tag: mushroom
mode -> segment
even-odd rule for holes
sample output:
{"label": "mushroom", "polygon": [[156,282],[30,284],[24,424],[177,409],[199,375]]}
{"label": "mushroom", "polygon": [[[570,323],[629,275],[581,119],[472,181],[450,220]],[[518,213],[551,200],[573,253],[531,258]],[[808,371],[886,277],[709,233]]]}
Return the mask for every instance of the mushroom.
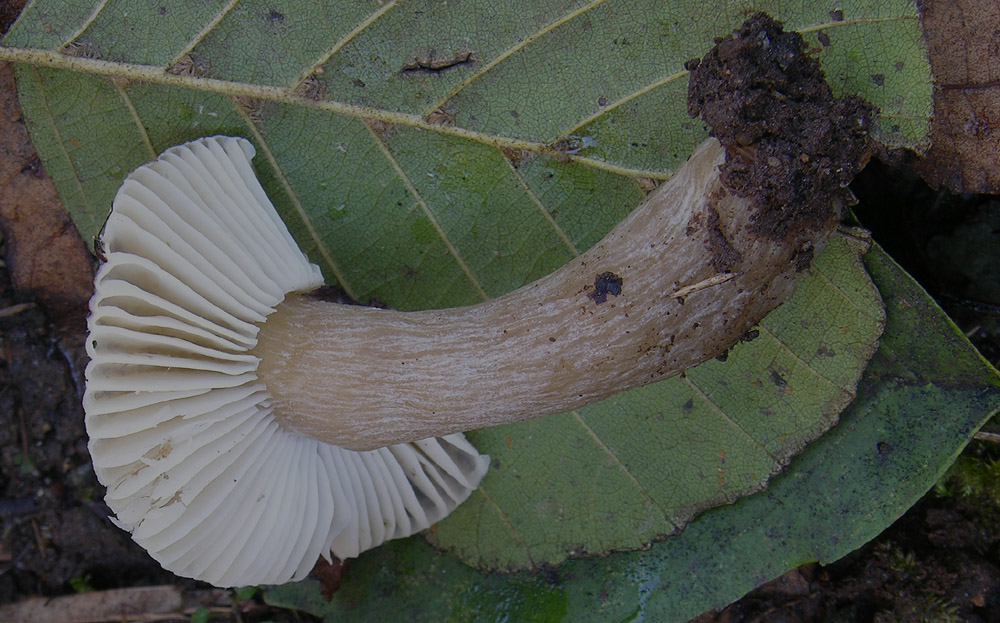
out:
{"label": "mushroom", "polygon": [[[303,577],[319,556],[352,557],[389,539],[410,535],[443,518],[476,489],[488,466],[461,432],[571,410],[628,389],[663,379],[723,353],[793,291],[796,279],[832,235],[850,193],[844,187],[865,160],[872,109],[855,98],[834,101],[815,61],[772,21],[757,16],[711,52],[692,75],[689,102],[718,131],[599,243],[551,274],[501,297],[463,308],[406,312],[330,303],[309,293],[322,283],[320,272],[300,251],[252,173],[252,145],[244,139],[216,136],[174,147],[130,175],[117,195],[103,235],[107,261],[98,272],[89,322],[86,421],[95,468],[117,522],[170,571],[223,586],[282,582]],[[758,60],[762,67],[728,66]],[[737,84],[735,96],[723,86]]]}
{"label": "mushroom", "polygon": [[285,582],[304,577],[320,556],[352,557],[389,539],[408,536],[439,521],[471,494],[488,468],[487,462],[460,433],[357,452],[300,435],[282,425],[266,386],[257,373],[258,357],[253,351],[261,325],[289,291],[311,290],[322,283],[321,271],[301,253],[257,181],[249,162],[255,150],[246,139],[216,136],[175,147],[130,174],[117,194],[102,237],[107,260],[97,273],[89,321],[87,384],[84,403],[93,464],[117,523],[169,571],[222,586]]}

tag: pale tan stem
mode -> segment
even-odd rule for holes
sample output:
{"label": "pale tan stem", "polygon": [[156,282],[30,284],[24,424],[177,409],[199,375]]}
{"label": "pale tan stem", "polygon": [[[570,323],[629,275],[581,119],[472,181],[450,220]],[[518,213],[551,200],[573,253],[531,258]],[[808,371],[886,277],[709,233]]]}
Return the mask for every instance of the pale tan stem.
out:
{"label": "pale tan stem", "polygon": [[[724,190],[717,174],[724,155],[716,140],[704,142],[682,168],[597,245],[556,272],[500,298],[469,307],[417,312],[405,312],[326,303],[299,294],[288,297],[263,325],[255,352],[261,359],[258,373],[272,394],[276,412],[285,426],[326,442],[358,450],[507,423],[578,408],[624,390],[668,377],[724,351],[793,291],[799,253],[823,246],[836,221],[825,231],[779,241],[752,232],[753,204]],[[595,296],[606,272],[621,278],[621,293]]]}

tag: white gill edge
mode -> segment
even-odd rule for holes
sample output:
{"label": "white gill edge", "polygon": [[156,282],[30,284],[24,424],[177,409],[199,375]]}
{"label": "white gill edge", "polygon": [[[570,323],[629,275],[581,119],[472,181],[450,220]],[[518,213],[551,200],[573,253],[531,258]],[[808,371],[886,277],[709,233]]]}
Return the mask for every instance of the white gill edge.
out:
{"label": "white gill edge", "polygon": [[258,326],[289,291],[310,290],[322,284],[322,274],[299,249],[264,192],[252,169],[253,146],[243,138],[214,136],[174,147],[129,175],[116,196],[102,239],[107,259],[97,274],[89,321],[87,384],[84,402],[92,459],[116,522],[169,571],[222,586],[280,583],[303,578],[320,556],[348,558],[390,539],[408,536],[442,519],[470,495],[486,472],[488,462],[461,434],[362,452],[350,451],[283,430],[273,416],[267,389],[256,377],[257,358],[247,352],[255,345]]}

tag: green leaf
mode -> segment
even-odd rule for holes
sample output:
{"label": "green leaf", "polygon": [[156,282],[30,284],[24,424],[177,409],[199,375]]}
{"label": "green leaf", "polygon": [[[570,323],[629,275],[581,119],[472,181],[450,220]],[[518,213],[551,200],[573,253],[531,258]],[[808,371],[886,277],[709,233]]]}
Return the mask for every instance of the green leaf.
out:
{"label": "green leaf", "polygon": [[907,0],[852,4],[836,12],[804,0],[726,2],[638,0],[590,1],[424,3],[287,1],[277,5],[260,1],[157,2],[33,0],[2,41],[0,58],[21,63],[18,74],[23,105],[40,153],[83,237],[96,236],[123,175],[169,146],[202,135],[225,132],[252,137],[262,154],[270,191],[304,247],[334,280],[361,299],[375,297],[399,308],[461,304],[503,292],[548,271],[596,241],[636,202],[636,178],[664,179],[705,136],[703,127],[686,116],[686,60],[699,56],[755,9],[769,12],[807,36],[837,92],[859,92],[882,108],[880,139],[893,146],[920,147],[926,139],[931,107],[931,86],[916,7]]}
{"label": "green leaf", "polygon": [[200,607],[192,613],[190,619],[190,623],[209,623],[210,619],[210,615],[208,610],[205,606]]}
{"label": "green leaf", "polygon": [[[329,621],[403,620],[414,621],[611,621],[646,620],[681,623],[708,609],[726,605],[758,585],[808,561],[832,562],[873,538],[920,498],[941,476],[975,430],[1000,407],[1000,379],[938,307],[886,254],[875,248],[864,259],[887,304],[887,323],[882,342],[859,388],[859,397],[845,410],[838,425],[793,460],[789,470],[771,480],[768,490],[705,513],[687,526],[681,534],[653,544],[648,551],[615,553],[603,558],[577,559],[540,573],[482,574],[412,538],[368,552],[354,563],[331,603],[309,610]],[[268,602],[296,608],[318,590],[312,580],[267,590]]]}

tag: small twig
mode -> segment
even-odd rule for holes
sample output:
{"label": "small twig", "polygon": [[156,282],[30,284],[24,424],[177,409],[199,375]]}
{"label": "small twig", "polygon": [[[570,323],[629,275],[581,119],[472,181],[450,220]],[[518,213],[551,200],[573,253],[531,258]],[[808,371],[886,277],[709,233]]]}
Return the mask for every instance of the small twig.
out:
{"label": "small twig", "polygon": [[727,273],[720,273],[694,284],[683,287],[668,295],[671,298],[682,298],[694,292],[709,288],[727,282],[735,277],[737,273],[725,272]]}
{"label": "small twig", "polygon": [[24,415],[23,410],[18,403],[17,410],[21,434],[22,448],[22,455],[23,461],[29,461],[30,459],[29,451],[28,432]]}
{"label": "small twig", "polygon": [[[173,621],[189,619],[196,610],[184,611],[185,612],[171,613],[145,613],[128,615],[126,618],[122,619],[123,623],[155,623],[163,621]],[[231,614],[231,609],[224,607],[213,607],[206,608],[210,617],[217,616],[225,616]]]}
{"label": "small twig", "polygon": [[985,441],[993,443],[1000,443],[1000,433],[996,433],[983,431],[980,431],[974,434],[974,439],[981,441]]}
{"label": "small twig", "polygon": [[33,301],[24,303],[17,304],[1,309],[0,310],[0,318],[12,316],[32,308],[36,305]]}
{"label": "small twig", "polygon": [[40,555],[43,560],[47,558],[47,549],[42,535],[37,522],[35,519],[31,519],[31,523],[36,542],[39,549]]}

